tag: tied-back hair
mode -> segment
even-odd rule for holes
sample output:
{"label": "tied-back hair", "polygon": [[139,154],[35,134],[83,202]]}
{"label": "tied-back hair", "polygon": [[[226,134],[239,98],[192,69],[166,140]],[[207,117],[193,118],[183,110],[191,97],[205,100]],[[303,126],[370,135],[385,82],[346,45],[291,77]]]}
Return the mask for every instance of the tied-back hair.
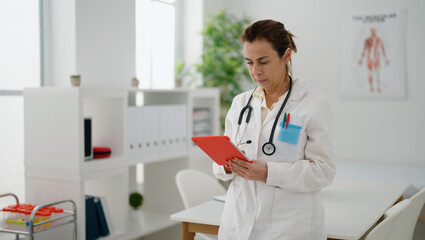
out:
{"label": "tied-back hair", "polygon": [[[267,19],[269,20],[261,20],[254,23],[247,27],[243,32],[240,37],[242,42],[248,42],[252,43],[256,40],[265,40],[271,44],[274,49],[278,54],[279,58],[283,56],[287,48],[290,48],[293,52],[297,52],[297,48],[293,39],[295,37],[292,33],[285,29],[284,24],[280,22]],[[287,73],[292,76],[292,61],[290,61],[286,67]]]}

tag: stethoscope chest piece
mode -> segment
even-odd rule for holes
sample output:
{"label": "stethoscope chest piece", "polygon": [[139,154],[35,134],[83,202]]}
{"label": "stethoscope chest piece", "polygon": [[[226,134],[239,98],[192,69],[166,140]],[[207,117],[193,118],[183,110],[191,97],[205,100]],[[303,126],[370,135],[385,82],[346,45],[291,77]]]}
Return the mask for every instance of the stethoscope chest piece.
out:
{"label": "stethoscope chest piece", "polygon": [[264,154],[269,156],[273,154],[274,154],[274,153],[276,149],[275,145],[273,143],[269,142],[265,143],[262,147],[262,150]]}

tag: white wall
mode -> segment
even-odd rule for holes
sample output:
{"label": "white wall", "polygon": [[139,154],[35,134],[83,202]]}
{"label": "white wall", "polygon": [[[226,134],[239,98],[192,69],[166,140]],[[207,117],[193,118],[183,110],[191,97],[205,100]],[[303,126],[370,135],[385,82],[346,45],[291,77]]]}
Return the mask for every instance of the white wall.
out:
{"label": "white wall", "polygon": [[77,48],[77,70],[82,76],[83,85],[108,86],[121,86],[130,87],[130,79],[135,76],[135,0],[77,0],[76,10]]}
{"label": "white wall", "polygon": [[2,90],[20,90],[23,86],[30,87],[35,87],[39,86],[40,78],[40,70],[39,63],[40,59],[39,48],[40,44],[39,31],[39,20],[38,1],[26,0],[22,0],[18,2],[14,1],[0,1],[0,27],[1,31],[0,50],[0,84]]}
{"label": "white wall", "polygon": [[[299,52],[293,56],[294,73],[308,82],[311,87],[317,89],[327,95],[331,103],[335,122],[334,145],[336,161],[346,160],[408,164],[425,166],[425,91],[425,27],[425,1],[419,0],[352,0],[348,1],[330,0],[315,1],[301,0],[294,1],[288,0],[269,0],[265,1],[249,0],[229,0],[224,3],[226,10],[239,16],[244,12],[254,20],[270,18],[283,22],[288,29],[297,36],[296,42]],[[407,33],[407,75],[406,100],[380,100],[376,101],[360,100],[342,100],[340,95],[341,61],[341,42],[340,23],[343,13],[354,11],[358,12],[369,11],[396,10],[403,8],[408,8]],[[216,4],[212,4],[210,0],[205,0],[205,13],[218,11]]]}
{"label": "white wall", "polygon": [[76,41],[75,6],[75,0],[63,1],[48,0],[44,2],[45,6],[45,37],[45,59],[49,66],[45,68],[46,78],[45,85],[58,86],[69,86],[69,76],[76,73]]}
{"label": "white wall", "polygon": [[[203,38],[201,33],[204,25],[203,21],[204,17],[204,2],[197,0],[181,0],[181,9],[180,14],[182,14],[181,19],[181,33],[178,35],[181,36],[181,45],[180,57],[184,62],[186,68],[198,63],[202,61],[203,42]],[[195,72],[193,77],[198,79],[199,81],[196,81],[195,85],[200,85],[201,76]],[[184,79],[185,82],[184,85],[188,84],[192,79]]]}
{"label": "white wall", "polygon": [[45,0],[47,10],[46,29],[46,57],[48,63],[46,85],[53,86],[70,86],[70,75],[81,74],[82,81],[80,86],[130,86],[130,80],[135,74],[135,0],[79,0],[61,1]]}

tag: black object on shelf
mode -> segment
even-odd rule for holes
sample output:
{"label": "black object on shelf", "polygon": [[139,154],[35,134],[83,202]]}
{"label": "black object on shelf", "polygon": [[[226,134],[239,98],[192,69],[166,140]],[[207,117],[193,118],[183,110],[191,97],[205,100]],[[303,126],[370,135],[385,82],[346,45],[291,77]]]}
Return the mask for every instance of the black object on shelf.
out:
{"label": "black object on shelf", "polygon": [[100,237],[104,237],[110,234],[109,229],[103,208],[100,198],[91,196],[86,196],[86,236],[86,240],[92,240],[97,239]]}
{"label": "black object on shelf", "polygon": [[86,240],[94,240],[99,238],[100,236],[99,227],[97,217],[96,208],[94,200],[94,197],[88,196],[87,195],[85,199],[86,211]]}
{"label": "black object on shelf", "polygon": [[109,230],[107,222],[105,216],[104,212],[100,198],[96,198],[95,196],[94,201],[94,202],[96,209],[97,217],[99,229],[99,235],[103,237],[109,235]]}
{"label": "black object on shelf", "polygon": [[88,160],[93,158],[92,143],[92,122],[91,118],[84,118],[84,154],[85,160]]}

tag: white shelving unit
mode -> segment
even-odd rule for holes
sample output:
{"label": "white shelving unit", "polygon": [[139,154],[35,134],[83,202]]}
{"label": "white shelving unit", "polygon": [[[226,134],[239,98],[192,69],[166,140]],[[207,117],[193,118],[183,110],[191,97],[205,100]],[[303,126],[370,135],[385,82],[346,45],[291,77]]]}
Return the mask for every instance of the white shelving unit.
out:
{"label": "white shelving unit", "polygon": [[[219,89],[207,89],[191,90],[187,89],[167,90],[149,90],[78,87],[80,88],[32,88],[24,90],[25,136],[25,169],[26,201],[35,203],[40,202],[49,202],[68,198],[74,200],[77,205],[78,239],[85,239],[85,195],[103,196],[107,201],[107,206],[111,214],[113,229],[110,235],[103,239],[131,239],[145,236],[178,224],[169,219],[169,215],[184,208],[175,184],[175,175],[179,170],[191,167],[211,172],[211,161],[201,154],[193,155],[196,150],[192,147],[190,139],[192,131],[192,109],[201,107],[210,109],[211,115],[212,135],[219,134]],[[128,121],[128,109],[135,106],[164,105],[178,104],[186,106],[187,121],[185,126],[187,135],[185,147],[174,154],[160,154],[147,162],[145,158],[129,158]],[[112,151],[111,157],[103,159],[84,161],[84,120],[87,116],[92,119],[92,146],[109,146]],[[131,215],[128,203],[129,192],[136,190],[135,167],[137,163],[144,163],[144,204],[141,211]],[[59,239],[58,236],[47,235],[42,239]],[[66,239],[61,234],[60,239]]]}

